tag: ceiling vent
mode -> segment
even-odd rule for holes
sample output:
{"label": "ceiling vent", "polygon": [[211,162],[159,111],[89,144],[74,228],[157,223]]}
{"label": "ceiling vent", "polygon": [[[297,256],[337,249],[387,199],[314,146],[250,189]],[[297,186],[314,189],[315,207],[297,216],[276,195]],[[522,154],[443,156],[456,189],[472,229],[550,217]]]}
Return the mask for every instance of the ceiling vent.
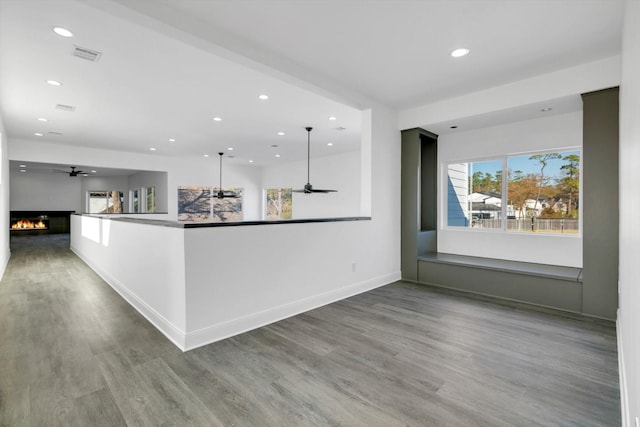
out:
{"label": "ceiling vent", "polygon": [[62,133],[55,131],[49,131],[48,134],[55,135],[62,135]]}
{"label": "ceiling vent", "polygon": [[61,104],[57,104],[55,107],[56,109],[64,111],[73,112],[75,111],[76,107],[68,105]]}
{"label": "ceiling vent", "polygon": [[97,62],[101,57],[102,53],[90,49],[77,46],[74,46],[73,55],[80,58],[93,62]]}
{"label": "ceiling vent", "polygon": [[345,131],[346,129],[347,128],[343,127],[339,126],[341,127],[336,127],[335,130],[340,131]]}

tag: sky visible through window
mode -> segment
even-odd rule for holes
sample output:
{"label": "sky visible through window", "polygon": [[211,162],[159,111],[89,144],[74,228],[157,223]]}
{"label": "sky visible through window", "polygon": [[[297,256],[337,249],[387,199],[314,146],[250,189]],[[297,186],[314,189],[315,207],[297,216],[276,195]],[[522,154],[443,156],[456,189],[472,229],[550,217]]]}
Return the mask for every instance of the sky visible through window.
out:
{"label": "sky visible through window", "polygon": [[[508,168],[514,171],[521,171],[523,175],[532,174],[540,173],[540,163],[528,159],[537,153],[514,156],[509,156]],[[565,160],[559,159],[550,159],[545,169],[545,175],[551,177],[560,177],[563,175],[560,168],[567,163]],[[488,161],[473,162],[473,172],[477,172],[488,173],[495,176],[496,172],[501,168],[497,169]],[[566,151],[563,150],[559,153],[564,157],[570,155],[575,155],[580,156],[580,150]]]}

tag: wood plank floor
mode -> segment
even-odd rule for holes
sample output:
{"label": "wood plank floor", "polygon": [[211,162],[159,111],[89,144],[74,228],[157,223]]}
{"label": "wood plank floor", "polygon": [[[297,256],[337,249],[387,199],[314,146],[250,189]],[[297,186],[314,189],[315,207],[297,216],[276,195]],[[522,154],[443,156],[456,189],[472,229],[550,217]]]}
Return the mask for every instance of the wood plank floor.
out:
{"label": "wood plank floor", "polygon": [[613,324],[481,298],[400,282],[184,354],[171,344],[68,249],[68,235],[12,237],[12,256],[0,286],[0,426],[515,426],[620,426],[620,411],[615,330]]}

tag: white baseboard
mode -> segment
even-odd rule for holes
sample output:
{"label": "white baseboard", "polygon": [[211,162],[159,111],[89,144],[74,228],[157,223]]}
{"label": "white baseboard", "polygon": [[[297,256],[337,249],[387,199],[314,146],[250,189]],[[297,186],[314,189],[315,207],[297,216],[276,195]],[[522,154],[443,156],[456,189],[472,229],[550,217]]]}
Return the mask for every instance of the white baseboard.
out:
{"label": "white baseboard", "polygon": [[143,300],[107,272],[103,271],[92,263],[79,252],[72,247],[70,249],[82,260],[135,309],[181,350],[185,352],[185,332],[174,325]]}
{"label": "white baseboard", "polygon": [[621,317],[620,309],[617,310],[616,331],[617,341],[618,363],[620,390],[621,413],[622,423],[622,427],[632,427],[629,424],[628,395],[625,362],[623,345],[621,337],[623,336],[621,328]]}
{"label": "white baseboard", "polygon": [[0,280],[3,278],[5,271],[11,256],[11,251],[9,250],[6,258],[0,267]]}
{"label": "white baseboard", "polygon": [[203,328],[192,332],[186,333],[175,326],[125,286],[107,272],[100,269],[71,246],[72,251],[81,259],[132,306],[182,351],[187,351],[249,331],[319,307],[365,292],[401,279],[401,271],[380,276],[350,285],[345,287],[309,297],[279,306]]}
{"label": "white baseboard", "polygon": [[401,279],[400,271],[376,277],[341,288],[285,304],[256,313],[213,325],[186,334],[185,350],[190,350],[279,321],[334,302],[359,294],[396,281]]}

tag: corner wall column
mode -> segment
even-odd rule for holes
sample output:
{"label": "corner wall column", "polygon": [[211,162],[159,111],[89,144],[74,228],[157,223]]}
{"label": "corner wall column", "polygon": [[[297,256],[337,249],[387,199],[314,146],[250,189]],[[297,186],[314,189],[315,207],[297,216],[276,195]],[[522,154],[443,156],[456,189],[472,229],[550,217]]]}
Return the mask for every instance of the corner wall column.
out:
{"label": "corner wall column", "polygon": [[582,95],[583,103],[583,163],[582,167],[583,197],[582,203],[583,226],[583,293],[582,310],[584,314],[615,320],[618,303],[618,275],[619,205],[618,188],[619,118],[619,88],[612,88]]}
{"label": "corner wall column", "polygon": [[401,164],[401,260],[402,279],[413,281],[418,281],[418,263],[417,258],[420,252],[436,252],[437,174],[437,135],[419,128],[402,131],[401,138],[402,149]]}

